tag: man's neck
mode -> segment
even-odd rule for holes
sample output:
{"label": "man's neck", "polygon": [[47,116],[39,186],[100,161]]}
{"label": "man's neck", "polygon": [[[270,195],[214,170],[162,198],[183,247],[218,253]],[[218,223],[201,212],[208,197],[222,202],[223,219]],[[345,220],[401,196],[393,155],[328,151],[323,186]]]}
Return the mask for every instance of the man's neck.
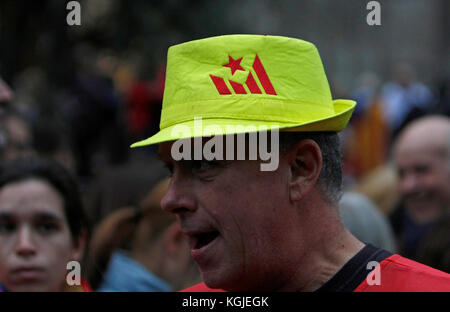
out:
{"label": "man's neck", "polygon": [[331,236],[326,239],[326,243],[320,244],[319,247],[307,253],[299,264],[297,272],[293,274],[293,278],[279,291],[296,291],[309,292],[317,290],[329,280],[354,256],[366,245],[357,239],[343,227],[335,232],[335,236]]}
{"label": "man's neck", "polygon": [[304,291],[315,291],[327,282],[353,257],[366,246],[351,234],[344,228],[340,239],[336,240],[333,246],[330,246],[328,250],[318,253],[316,257],[317,259],[315,263],[317,263],[316,274],[305,287]]}

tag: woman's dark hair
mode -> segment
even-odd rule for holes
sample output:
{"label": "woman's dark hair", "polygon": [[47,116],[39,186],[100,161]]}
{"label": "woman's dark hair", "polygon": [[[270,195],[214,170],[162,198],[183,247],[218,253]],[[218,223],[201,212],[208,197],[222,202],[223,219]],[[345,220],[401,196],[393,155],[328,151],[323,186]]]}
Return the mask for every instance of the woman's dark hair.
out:
{"label": "woman's dark hair", "polygon": [[33,158],[20,158],[4,163],[0,165],[0,189],[11,183],[18,182],[30,179],[36,179],[44,181],[48,183],[52,186],[62,195],[64,202],[64,211],[72,237],[75,242],[83,230],[89,231],[88,221],[84,210],[78,186],[74,178],[67,170],[55,161],[48,159],[32,157]]}

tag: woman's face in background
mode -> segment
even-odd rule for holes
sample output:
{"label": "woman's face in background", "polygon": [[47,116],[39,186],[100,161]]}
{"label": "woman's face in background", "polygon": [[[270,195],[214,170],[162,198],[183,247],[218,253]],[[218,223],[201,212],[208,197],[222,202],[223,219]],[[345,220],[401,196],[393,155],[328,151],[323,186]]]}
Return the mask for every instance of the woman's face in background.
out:
{"label": "woman's face in background", "polygon": [[45,181],[37,179],[30,179],[7,184],[0,189],[0,283],[9,291],[60,291],[66,282],[67,262],[74,260],[78,260],[81,256],[80,248],[74,245],[64,210],[64,200],[60,193],[53,187]]}

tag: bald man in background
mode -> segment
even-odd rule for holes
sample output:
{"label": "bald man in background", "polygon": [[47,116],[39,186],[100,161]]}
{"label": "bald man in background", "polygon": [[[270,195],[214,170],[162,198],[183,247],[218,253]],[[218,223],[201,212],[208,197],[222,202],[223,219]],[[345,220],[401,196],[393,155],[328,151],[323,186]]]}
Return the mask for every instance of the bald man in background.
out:
{"label": "bald man in background", "polygon": [[404,256],[444,270],[448,272],[450,257],[450,228],[449,223],[450,183],[450,120],[447,116],[426,116],[416,120],[406,127],[400,134],[394,146],[394,155],[398,176],[398,188],[401,201],[394,211],[390,218],[398,241],[399,253]]}

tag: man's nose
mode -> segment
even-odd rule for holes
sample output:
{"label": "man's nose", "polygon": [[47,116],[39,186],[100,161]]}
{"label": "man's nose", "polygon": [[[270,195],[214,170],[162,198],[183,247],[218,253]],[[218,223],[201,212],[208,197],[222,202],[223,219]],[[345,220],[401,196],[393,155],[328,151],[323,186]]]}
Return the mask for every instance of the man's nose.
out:
{"label": "man's nose", "polygon": [[34,241],[33,234],[30,228],[28,227],[24,227],[20,229],[18,233],[18,237],[16,245],[16,253],[21,256],[26,257],[36,254],[37,249]]}
{"label": "man's nose", "polygon": [[190,182],[188,181],[183,181],[183,177],[176,177],[174,174],[169,184],[167,191],[165,195],[161,201],[161,206],[164,211],[168,213],[179,215],[189,212],[192,212],[196,210],[196,202],[194,198],[194,194],[189,186]]}
{"label": "man's nose", "polygon": [[406,195],[417,190],[419,184],[418,179],[414,174],[408,173],[410,174],[406,174],[400,181],[400,189],[401,193]]}

